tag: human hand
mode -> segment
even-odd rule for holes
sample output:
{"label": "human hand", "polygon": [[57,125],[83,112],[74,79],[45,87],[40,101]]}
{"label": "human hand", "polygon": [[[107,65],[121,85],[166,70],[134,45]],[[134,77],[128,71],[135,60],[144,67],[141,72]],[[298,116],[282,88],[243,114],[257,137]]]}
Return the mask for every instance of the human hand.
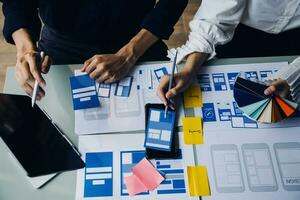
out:
{"label": "human hand", "polygon": [[264,91],[265,95],[269,95],[274,94],[278,95],[282,97],[286,97],[289,96],[290,92],[290,87],[287,82],[287,81],[280,79],[276,79],[278,80],[273,81],[269,87]]}
{"label": "human hand", "polygon": [[122,50],[114,54],[108,54],[96,55],[91,58],[85,62],[83,67],[82,67],[81,71],[89,74],[91,78],[95,80],[100,83],[102,82],[107,83],[112,83],[121,79],[125,76],[132,70],[137,59],[129,50]]}
{"label": "human hand", "polygon": [[176,109],[175,108],[174,102],[170,101],[170,97],[171,98],[175,96],[179,93],[182,92],[188,88],[197,72],[207,58],[209,54],[196,52],[187,56],[187,59],[185,65],[183,69],[180,73],[175,74],[173,80],[174,86],[168,91],[167,92],[170,78],[169,76],[163,76],[161,80],[159,85],[157,89],[157,94],[161,100],[166,106],[170,106],[172,109]]}
{"label": "human hand", "polygon": [[16,79],[24,90],[29,96],[32,96],[35,81],[36,79],[40,87],[37,93],[36,99],[39,100],[44,96],[45,96],[45,92],[43,88],[44,86],[45,88],[46,83],[41,74],[42,73],[46,73],[49,71],[50,65],[50,60],[49,56],[46,55],[42,62],[41,60],[39,52],[38,52],[34,49],[31,50],[26,52],[18,52],[17,55],[17,60],[15,73]]}
{"label": "human hand", "polygon": [[173,85],[171,89],[169,90],[168,90],[170,78],[170,75],[167,75],[161,78],[159,85],[157,89],[157,94],[160,99],[166,106],[170,106],[172,109],[176,109],[175,108],[174,102],[170,101],[171,97],[172,98],[181,92],[182,92],[187,89],[192,82],[193,78],[193,74],[188,72],[183,71],[176,74],[174,74]]}
{"label": "human hand", "polygon": [[37,93],[36,99],[39,100],[45,95],[44,89],[40,88],[45,86],[45,81],[41,75],[41,73],[48,73],[51,62],[49,56],[45,55],[43,60],[41,64],[41,62],[39,53],[37,52],[37,48],[31,36],[30,31],[22,28],[15,31],[12,35],[14,41],[16,45],[17,51],[17,60],[16,64],[15,75],[16,79],[20,85],[25,91],[28,95],[32,96],[35,80],[37,80],[39,84],[39,89],[40,89]]}

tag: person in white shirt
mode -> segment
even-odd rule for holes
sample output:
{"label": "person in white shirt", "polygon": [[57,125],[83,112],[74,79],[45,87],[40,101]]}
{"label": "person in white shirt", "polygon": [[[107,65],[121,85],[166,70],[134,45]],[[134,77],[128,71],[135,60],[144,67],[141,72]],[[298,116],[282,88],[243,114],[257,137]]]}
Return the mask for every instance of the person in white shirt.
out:
{"label": "person in white shirt", "polygon": [[[285,55],[300,55],[300,0],[202,0],[202,4],[190,24],[191,31],[187,41],[183,46],[177,48],[178,52],[177,63],[186,60],[183,70],[174,76],[174,85],[172,89],[168,91],[169,76],[163,77],[157,90],[157,94],[165,105],[170,104],[168,100],[186,89],[190,84],[199,69],[204,62],[215,57],[221,58],[238,57],[276,56]],[[283,90],[287,93],[290,91],[292,96],[297,103],[300,103],[300,58],[287,68],[279,71],[273,77],[273,82],[269,88],[265,91],[266,94],[279,93]],[[171,49],[168,56],[173,59],[176,49]]]}

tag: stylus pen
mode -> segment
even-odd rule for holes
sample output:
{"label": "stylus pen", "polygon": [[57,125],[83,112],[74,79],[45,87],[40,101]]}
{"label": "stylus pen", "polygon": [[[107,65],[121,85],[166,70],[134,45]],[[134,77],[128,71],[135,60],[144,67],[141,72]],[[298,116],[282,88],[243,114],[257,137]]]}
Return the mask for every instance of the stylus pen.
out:
{"label": "stylus pen", "polygon": [[[39,84],[38,86],[38,82],[36,79],[35,82],[33,92],[32,98],[31,100],[32,106],[33,108],[36,101],[36,95],[38,90]],[[39,65],[41,65],[43,61],[44,57],[44,53],[42,50],[40,53],[40,60],[41,58]]]}
{"label": "stylus pen", "polygon": [[[172,88],[173,81],[174,77],[174,73],[176,65],[177,59],[178,50],[177,49],[174,59],[172,69],[172,71],[169,82],[168,91]],[[167,114],[168,105],[165,106],[164,118],[166,118]]]}

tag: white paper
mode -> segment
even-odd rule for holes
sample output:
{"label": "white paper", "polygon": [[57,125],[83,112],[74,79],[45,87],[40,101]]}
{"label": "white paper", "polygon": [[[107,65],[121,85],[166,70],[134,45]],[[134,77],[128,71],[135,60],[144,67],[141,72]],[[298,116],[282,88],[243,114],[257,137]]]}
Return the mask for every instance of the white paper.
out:
{"label": "white paper", "polygon": [[[129,166],[132,167],[137,155],[143,155],[144,149],[144,133],[130,133],[128,134],[117,134],[91,135],[79,136],[79,150],[82,155],[82,159],[87,163],[87,167],[83,169],[78,170],[77,179],[76,198],[77,200],[86,199],[91,199],[95,200],[102,199],[159,199],[167,200],[180,199],[199,199],[195,197],[189,197],[188,192],[188,184],[186,166],[194,166],[194,157],[192,145],[184,145],[183,142],[182,133],[179,133],[179,147],[182,151],[182,159],[164,159],[150,160],[159,170],[172,170],[183,171],[181,172],[177,172],[175,171],[171,174],[166,173],[166,180],[171,182],[168,184],[162,184],[156,189],[148,194],[139,195],[132,197],[128,196],[126,189],[121,182],[123,181],[122,177],[125,177],[131,174],[130,170],[125,171],[125,167]],[[90,161],[86,161],[86,158],[92,155],[98,155],[101,160],[94,167],[90,167]],[[178,187],[175,190],[173,185],[174,181],[183,181],[183,188]],[[176,191],[179,193],[169,193],[165,191]],[[106,189],[99,189],[102,185]],[[91,187],[95,189],[93,194]],[[158,194],[159,191],[165,194]],[[109,161],[112,157],[112,162]]]}
{"label": "white paper", "polygon": [[[170,74],[172,63],[167,62],[162,64],[141,65],[137,66],[131,75],[133,79],[132,85],[129,97],[123,97],[115,96],[115,91],[116,87],[114,83],[111,87],[110,98],[99,97],[101,107],[75,111],[75,133],[78,134],[105,133],[129,131],[145,130],[145,119],[144,108],[146,103],[162,103],[156,94],[156,89],[159,83],[153,72],[154,69],[165,67]],[[177,120],[181,126],[181,117],[183,117],[183,110],[180,102],[177,108]],[[80,71],[75,71],[75,74],[80,74]],[[179,95],[176,101],[180,101]]]}
{"label": "white paper", "polygon": [[268,124],[257,123],[243,115],[240,110],[236,108],[234,101],[233,92],[232,88],[235,81],[235,74],[239,73],[244,74],[247,78],[252,79],[258,78],[260,80],[265,80],[268,75],[273,73],[283,67],[287,67],[288,63],[286,62],[276,62],[274,63],[266,63],[244,64],[227,65],[217,66],[210,66],[201,68],[201,73],[198,74],[197,81],[201,86],[204,105],[202,109],[195,109],[194,112],[196,116],[202,116],[204,121],[204,131],[221,130],[227,129],[229,130],[250,128],[248,129],[269,128],[292,127],[300,125],[300,118],[291,118],[278,123]]}
{"label": "white paper", "polygon": [[207,166],[212,197],[203,197],[204,200],[251,200],[256,199],[277,200],[287,199],[292,200],[300,200],[300,161],[299,157],[300,149],[300,127],[292,127],[288,128],[256,129],[231,130],[204,132],[204,145],[197,145],[197,158],[198,164]]}

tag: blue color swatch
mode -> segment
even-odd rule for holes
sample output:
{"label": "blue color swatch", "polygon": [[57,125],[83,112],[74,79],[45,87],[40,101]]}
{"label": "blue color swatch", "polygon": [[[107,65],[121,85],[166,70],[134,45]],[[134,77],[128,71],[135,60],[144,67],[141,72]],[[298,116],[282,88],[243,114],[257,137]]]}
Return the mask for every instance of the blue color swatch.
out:
{"label": "blue color swatch", "polygon": [[84,193],[84,197],[103,197],[112,196],[113,194],[113,153],[111,152],[98,152],[96,153],[86,153],[86,163],[85,174]]}
{"label": "blue color swatch", "polygon": [[214,106],[214,104],[212,103],[203,103],[202,111],[203,119],[204,122],[215,122],[217,120],[216,117]]}
{"label": "blue color swatch", "polygon": [[98,107],[100,106],[100,103],[97,94],[95,83],[95,81],[89,77],[89,75],[85,74],[87,75],[83,75],[70,77],[70,81],[72,94],[73,104],[74,110],[84,109]]}
{"label": "blue color swatch", "polygon": [[145,142],[144,146],[147,148],[160,150],[163,151],[171,151],[171,147],[173,136],[173,132],[175,120],[175,112],[173,111],[168,110],[167,112],[166,119],[164,115],[164,110],[162,110],[154,108],[150,108],[148,114],[149,114],[146,131],[146,135]]}

